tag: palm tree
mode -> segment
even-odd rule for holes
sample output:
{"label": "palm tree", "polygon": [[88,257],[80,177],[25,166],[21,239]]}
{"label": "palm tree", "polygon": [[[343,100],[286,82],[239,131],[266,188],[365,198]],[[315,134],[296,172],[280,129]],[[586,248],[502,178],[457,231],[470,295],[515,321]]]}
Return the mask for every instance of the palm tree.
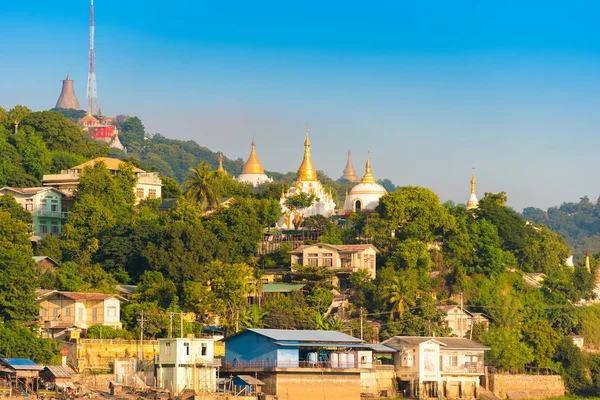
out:
{"label": "palm tree", "polygon": [[387,302],[392,305],[390,319],[394,319],[394,313],[397,312],[402,319],[403,313],[412,305],[413,306],[417,288],[417,284],[416,275],[408,273],[402,275],[397,275],[392,278],[391,284],[385,287]]}
{"label": "palm tree", "polygon": [[189,201],[195,206],[198,202],[205,209],[210,206],[211,207],[218,203],[219,198],[220,186],[221,181],[217,171],[213,171],[204,161],[199,166],[190,168],[190,173],[184,182],[184,186],[187,190],[186,195]]}
{"label": "palm tree", "polygon": [[263,322],[264,317],[268,316],[268,312],[264,311],[255,304],[248,311],[244,316],[243,323],[245,327],[250,328],[261,328],[265,326]]}
{"label": "palm tree", "polygon": [[342,328],[342,321],[339,317],[329,316],[325,318],[318,312],[315,316],[315,322],[319,330],[338,331]]}

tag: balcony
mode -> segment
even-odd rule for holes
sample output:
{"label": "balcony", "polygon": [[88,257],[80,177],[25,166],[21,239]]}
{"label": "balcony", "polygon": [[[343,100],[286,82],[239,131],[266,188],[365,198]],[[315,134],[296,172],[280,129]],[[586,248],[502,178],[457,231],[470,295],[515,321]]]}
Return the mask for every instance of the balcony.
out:
{"label": "balcony", "polygon": [[352,362],[348,361],[341,363],[339,360],[337,364],[327,361],[295,361],[291,360],[287,361],[267,360],[261,360],[245,361],[237,360],[230,363],[224,363],[225,368],[232,369],[244,368],[255,369],[282,368],[301,368],[312,369],[316,368],[331,369],[343,369],[362,368],[373,369],[373,363],[359,363],[356,359]]}
{"label": "balcony", "polygon": [[471,363],[466,363],[462,365],[458,366],[450,366],[446,365],[442,366],[441,371],[442,373],[455,374],[484,374],[484,366],[483,362],[473,362]]}
{"label": "balcony", "polygon": [[68,216],[68,212],[55,211],[43,210],[36,210],[35,215],[39,217],[54,218],[66,219]]}
{"label": "balcony", "polygon": [[195,364],[198,365],[210,367],[221,367],[221,359],[215,358],[205,358],[197,357],[195,360]]}

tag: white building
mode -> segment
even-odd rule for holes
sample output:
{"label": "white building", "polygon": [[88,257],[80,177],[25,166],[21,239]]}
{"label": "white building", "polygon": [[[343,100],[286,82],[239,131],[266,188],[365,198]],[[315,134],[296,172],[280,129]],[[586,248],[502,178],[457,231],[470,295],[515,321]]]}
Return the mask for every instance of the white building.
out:
{"label": "white building", "polygon": [[[335,203],[331,193],[326,191],[317,178],[317,172],[312,162],[310,152],[310,142],[307,128],[306,137],[304,143],[305,150],[303,160],[297,174],[297,180],[292,184],[287,193],[282,193],[280,201],[282,212],[282,216],[277,224],[277,228],[284,229],[290,229],[294,228],[294,222],[298,223],[309,216],[321,215],[328,217],[334,214],[335,208]],[[313,194],[316,198],[315,202],[309,207],[296,211],[289,210],[285,205],[287,198],[301,193]]]}
{"label": "white building", "polygon": [[[44,175],[42,180],[43,186],[56,188],[68,196],[73,196],[76,192],[79,180],[84,171],[85,167],[92,167],[97,163],[102,162],[113,175],[117,173],[120,165],[125,164],[125,162],[114,158],[99,157],[63,171],[59,174]],[[134,191],[136,198],[136,203],[143,199],[153,199],[161,197],[162,182],[157,172],[147,172],[134,166],[133,171],[137,179]]]}
{"label": "white building", "polygon": [[217,371],[220,364],[220,359],[214,359],[214,338],[174,338],[172,339],[159,339],[159,355],[156,361],[155,376],[157,386],[170,391],[171,396],[178,396],[185,389],[193,389],[196,393],[209,392],[217,392]]}
{"label": "white building", "polygon": [[479,386],[480,376],[484,375],[484,352],[490,348],[467,339],[442,337],[438,338],[426,337],[396,336],[381,343],[399,351],[393,355],[396,374],[400,382],[399,389],[405,397],[432,398],[477,398]]}
{"label": "white building", "polygon": [[344,213],[348,214],[353,212],[370,211],[374,210],[379,204],[379,199],[387,193],[384,187],[377,183],[371,172],[371,167],[370,160],[367,160],[365,168],[365,174],[360,183],[353,187],[346,198],[344,208]]}
{"label": "white building", "polygon": [[[241,175],[237,177],[237,181],[241,183],[247,183],[251,184],[256,187],[264,183],[269,183],[273,181],[273,179],[268,177],[265,173],[264,169],[256,154],[255,144],[254,139],[251,144],[251,152],[249,157],[246,163],[244,164]],[[219,171],[222,169],[222,163],[220,163]]]}
{"label": "white building", "polygon": [[333,270],[339,270],[347,272],[356,272],[365,268],[369,273],[371,279],[375,279],[376,275],[376,257],[379,251],[373,244],[335,245],[320,243],[310,245],[303,245],[290,252],[292,268],[295,265],[328,267]]}

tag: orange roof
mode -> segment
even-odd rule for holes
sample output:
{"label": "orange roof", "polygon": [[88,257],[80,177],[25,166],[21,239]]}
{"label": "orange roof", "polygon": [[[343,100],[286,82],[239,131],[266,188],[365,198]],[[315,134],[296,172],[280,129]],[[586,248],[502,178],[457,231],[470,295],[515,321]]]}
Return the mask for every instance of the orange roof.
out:
{"label": "orange roof", "polygon": [[[76,170],[82,170],[86,167],[92,167],[99,162],[103,162],[109,170],[118,170],[120,165],[125,164],[125,162],[121,160],[113,158],[99,157],[88,161],[82,164],[75,166],[69,169]],[[147,172],[143,170],[134,166],[132,170],[136,173],[142,173]]]}

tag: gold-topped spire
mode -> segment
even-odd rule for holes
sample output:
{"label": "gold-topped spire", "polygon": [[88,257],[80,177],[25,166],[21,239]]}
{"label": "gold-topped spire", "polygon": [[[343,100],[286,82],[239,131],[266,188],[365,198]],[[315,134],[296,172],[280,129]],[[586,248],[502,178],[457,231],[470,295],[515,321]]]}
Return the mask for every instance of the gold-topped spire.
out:
{"label": "gold-topped spire", "polygon": [[306,125],[306,137],[304,143],[304,155],[302,163],[298,171],[297,176],[297,180],[301,182],[304,181],[317,181],[317,175],[311,159],[310,150],[310,140],[308,134],[308,125]]}
{"label": "gold-topped spire", "polygon": [[218,159],[219,163],[219,166],[217,170],[218,171],[226,175],[227,173],[223,166],[223,157],[222,153],[219,153]]}
{"label": "gold-topped spire", "polygon": [[281,197],[279,198],[284,199],[286,198],[285,193],[284,186],[282,185],[281,193]]}
{"label": "gold-topped spire", "polygon": [[348,153],[348,158],[346,166],[343,171],[343,176],[339,179],[347,180],[351,182],[357,182],[361,179],[357,176],[355,168],[353,166],[351,158],[351,151],[349,148]]}
{"label": "gold-topped spire", "polygon": [[251,145],[251,152],[249,157],[247,161],[244,165],[242,170],[242,174],[251,174],[264,175],[264,169],[258,158],[256,154],[255,143],[253,138]]}
{"label": "gold-topped spire", "polygon": [[590,273],[591,273],[590,260],[589,251],[586,251],[585,260],[585,267],[587,272]]}
{"label": "gold-topped spire", "polygon": [[473,165],[472,170],[472,176],[470,182],[471,189],[470,194],[470,196],[467,203],[466,209],[468,210],[478,208],[479,203],[477,197],[476,198],[475,187],[476,181],[474,173],[474,169],[475,167]]}
{"label": "gold-topped spire", "polygon": [[360,183],[369,184],[373,184],[377,182],[371,172],[370,153],[370,151],[368,157],[365,167],[365,174],[362,179]]}

